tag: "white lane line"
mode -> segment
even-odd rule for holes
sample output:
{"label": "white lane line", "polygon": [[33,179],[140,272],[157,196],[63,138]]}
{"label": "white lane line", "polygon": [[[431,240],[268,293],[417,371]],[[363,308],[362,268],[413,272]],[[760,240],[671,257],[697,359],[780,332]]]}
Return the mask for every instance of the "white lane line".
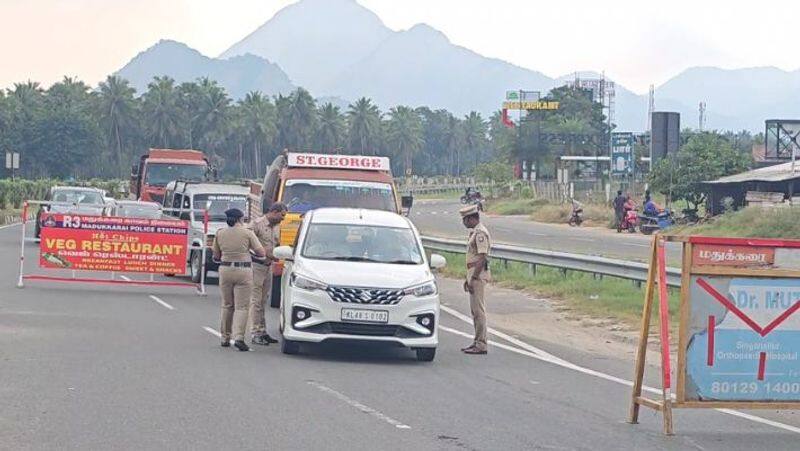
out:
{"label": "white lane line", "polygon": [[21,222],[16,222],[18,223],[9,224],[0,226],[0,230],[12,227],[21,225]]}
{"label": "white lane line", "polygon": [[411,427],[382,413],[351,398],[329,387],[315,381],[305,381],[310,385],[321,391],[331,395],[362,412],[372,416],[393,426],[399,429],[411,430]]}
{"label": "white lane line", "polygon": [[149,295],[149,298],[153,300],[169,310],[175,310],[175,308],[169,304],[162,300],[156,296],[152,295]]}
{"label": "white lane line", "polygon": [[[490,340],[488,340],[488,344],[513,352],[579,372],[623,385],[632,387],[634,382],[587,368],[556,358],[550,358]],[[719,412],[762,424],[768,425],[773,427],[800,434],[800,427],[797,427],[738,411],[729,409],[713,409]],[[454,329],[440,325],[440,330],[446,331],[467,338],[472,339],[473,335]],[[650,386],[643,385],[642,390],[656,394],[661,394],[661,390]]]}
{"label": "white lane line", "polygon": [[119,277],[125,281],[126,281],[130,282],[131,280],[130,278],[124,275],[120,275]]}
{"label": "white lane line", "polygon": [[206,326],[204,326],[203,329],[209,333],[217,337],[217,338],[221,338],[221,333],[218,331],[210,327]]}
{"label": "white lane line", "polygon": [[[515,345],[520,348],[549,360],[560,361],[558,362],[569,363],[541,349],[492,328],[487,328],[488,332]],[[473,326],[473,322],[472,318],[450,307],[444,305],[440,305],[440,309],[464,322]]]}

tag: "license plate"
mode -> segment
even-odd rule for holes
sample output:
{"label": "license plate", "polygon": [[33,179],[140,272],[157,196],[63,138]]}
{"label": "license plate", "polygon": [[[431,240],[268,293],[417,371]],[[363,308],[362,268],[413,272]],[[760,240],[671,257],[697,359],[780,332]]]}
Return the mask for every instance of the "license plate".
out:
{"label": "license plate", "polygon": [[356,309],[343,308],[341,311],[341,317],[342,321],[355,322],[365,322],[384,323],[388,323],[389,317],[389,311],[376,310]]}

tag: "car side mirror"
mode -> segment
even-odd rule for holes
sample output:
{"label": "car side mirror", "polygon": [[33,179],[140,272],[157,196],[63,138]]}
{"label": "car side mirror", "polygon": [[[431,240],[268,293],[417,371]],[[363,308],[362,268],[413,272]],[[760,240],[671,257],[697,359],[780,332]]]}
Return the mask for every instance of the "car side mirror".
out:
{"label": "car side mirror", "polygon": [[273,253],[274,257],[278,259],[283,260],[292,261],[293,259],[294,251],[293,247],[289,246],[281,246],[274,248]]}
{"label": "car side mirror", "polygon": [[413,195],[407,195],[401,197],[401,207],[404,209],[410,209],[413,205]]}
{"label": "car side mirror", "polygon": [[436,254],[431,254],[430,259],[430,263],[429,263],[431,268],[437,270],[446,267],[447,263],[446,259],[442,255]]}

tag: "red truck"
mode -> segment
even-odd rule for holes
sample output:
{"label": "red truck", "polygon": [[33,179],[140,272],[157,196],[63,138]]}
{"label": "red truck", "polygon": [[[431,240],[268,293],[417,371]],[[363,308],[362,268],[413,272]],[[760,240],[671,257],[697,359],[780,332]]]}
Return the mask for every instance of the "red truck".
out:
{"label": "red truck", "polygon": [[197,150],[149,149],[148,154],[142,155],[138,163],[132,166],[130,185],[130,194],[133,199],[162,203],[166,186],[169,182],[177,180],[184,181],[202,181],[208,178],[210,167],[208,160],[202,152]]}

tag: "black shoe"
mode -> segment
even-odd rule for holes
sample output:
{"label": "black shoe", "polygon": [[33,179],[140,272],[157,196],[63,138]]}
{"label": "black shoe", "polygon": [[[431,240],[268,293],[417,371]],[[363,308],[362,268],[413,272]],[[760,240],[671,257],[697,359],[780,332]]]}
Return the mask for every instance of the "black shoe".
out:
{"label": "black shoe", "polygon": [[234,346],[240,351],[249,351],[250,349],[248,345],[242,340],[237,340],[234,342]]}
{"label": "black shoe", "polygon": [[278,340],[275,339],[270,336],[266,333],[264,333],[263,337],[268,343],[272,343],[273,344],[278,343]]}
{"label": "black shoe", "polygon": [[251,343],[259,345],[263,345],[266,346],[270,344],[269,337],[268,335],[264,334],[262,335],[256,335],[251,337]]}
{"label": "black shoe", "polygon": [[221,347],[230,347],[230,341],[228,340],[223,340],[221,343]]}

